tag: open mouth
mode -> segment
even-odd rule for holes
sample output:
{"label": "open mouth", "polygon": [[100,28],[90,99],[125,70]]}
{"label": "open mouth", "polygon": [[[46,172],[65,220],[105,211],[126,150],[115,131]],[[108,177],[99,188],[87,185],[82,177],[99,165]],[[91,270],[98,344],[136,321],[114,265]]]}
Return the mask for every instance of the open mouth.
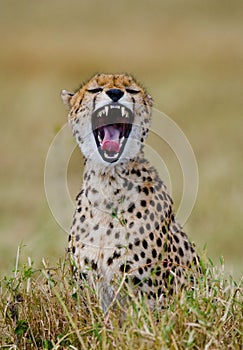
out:
{"label": "open mouth", "polygon": [[107,105],[95,111],[92,116],[92,129],[99,153],[104,160],[111,163],[117,161],[122,153],[132,128],[132,123],[134,118],[132,113],[129,109],[122,105],[116,103]]}

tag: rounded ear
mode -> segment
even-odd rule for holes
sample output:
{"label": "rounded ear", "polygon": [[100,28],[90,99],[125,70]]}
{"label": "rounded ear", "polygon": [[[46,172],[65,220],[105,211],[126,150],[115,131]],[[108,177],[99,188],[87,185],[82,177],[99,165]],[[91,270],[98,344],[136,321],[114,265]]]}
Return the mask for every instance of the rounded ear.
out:
{"label": "rounded ear", "polygon": [[71,107],[70,101],[72,97],[75,94],[70,92],[69,92],[66,90],[62,90],[61,93],[61,97],[63,101],[63,102],[66,106]]}

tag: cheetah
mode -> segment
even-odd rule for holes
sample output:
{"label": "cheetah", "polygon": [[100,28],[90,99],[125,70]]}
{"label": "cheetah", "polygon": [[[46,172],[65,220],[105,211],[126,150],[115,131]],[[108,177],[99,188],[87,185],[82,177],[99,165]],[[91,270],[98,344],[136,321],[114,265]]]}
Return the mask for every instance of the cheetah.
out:
{"label": "cheetah", "polygon": [[97,290],[103,309],[106,310],[112,302],[121,280],[125,279],[134,290],[146,296],[148,303],[152,308],[163,299],[172,295],[187,282],[187,271],[199,265],[199,259],[194,247],[180,225],[176,222],[172,207],[173,203],[164,183],[160,178],[155,168],[145,159],[143,150],[145,140],[148,134],[151,121],[153,99],[145,90],[130,74],[97,74],[74,93],[63,90],[61,94],[63,101],[69,110],[68,119],[72,132],[85,159],[85,163],[82,188],[77,197],[77,206],[74,215],[69,237],[69,249],[76,271],[76,275],[80,281],[84,279]]}

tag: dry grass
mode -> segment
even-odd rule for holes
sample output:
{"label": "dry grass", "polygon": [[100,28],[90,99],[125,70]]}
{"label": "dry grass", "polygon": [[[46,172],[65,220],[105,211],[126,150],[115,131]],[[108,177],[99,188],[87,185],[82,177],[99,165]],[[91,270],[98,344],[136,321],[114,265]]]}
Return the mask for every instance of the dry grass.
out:
{"label": "dry grass", "polygon": [[[227,2],[223,0],[187,1],[137,1],[107,2],[71,0],[71,5],[62,0],[37,2],[10,0],[2,2],[0,28],[2,39],[0,61],[0,103],[1,151],[0,256],[1,276],[12,267],[17,246],[22,240],[27,246],[22,254],[33,256],[37,267],[41,266],[42,256],[49,256],[51,265],[62,255],[66,244],[66,236],[57,225],[48,208],[45,197],[43,183],[44,162],[49,145],[57,129],[66,121],[66,114],[59,97],[59,92],[62,88],[73,89],[96,71],[129,71],[146,85],[155,100],[156,106],[174,119],[189,138],[199,164],[200,185],[197,203],[187,225],[187,231],[200,248],[207,243],[208,253],[216,262],[222,254],[225,258],[227,272],[233,272],[236,280],[242,275],[242,147],[242,122],[243,31],[242,20],[242,1]],[[82,177],[82,165],[76,153],[72,159],[69,176],[72,193],[77,193]],[[173,195],[177,198],[181,190],[177,184],[182,182],[177,176],[178,165],[173,157],[164,147],[160,151],[168,166],[176,191]],[[156,148],[151,136],[149,142]]]}
{"label": "dry grass", "polygon": [[127,296],[131,299],[125,311],[119,304],[105,315],[100,308],[96,293],[91,289],[86,287],[81,291],[75,284],[68,271],[68,261],[60,261],[55,267],[49,266],[47,262],[43,260],[42,270],[36,270],[30,258],[25,265],[20,263],[18,250],[15,268],[12,277],[5,277],[1,280],[0,301],[0,319],[1,337],[1,349],[85,349],[150,349],[242,349],[242,287],[230,278],[225,278],[223,265],[218,269],[208,262],[203,266],[204,274],[200,276],[198,285],[194,290],[187,291],[175,296],[173,300],[167,307],[160,311],[151,311],[148,307],[145,299],[137,300],[130,291],[126,290]]}

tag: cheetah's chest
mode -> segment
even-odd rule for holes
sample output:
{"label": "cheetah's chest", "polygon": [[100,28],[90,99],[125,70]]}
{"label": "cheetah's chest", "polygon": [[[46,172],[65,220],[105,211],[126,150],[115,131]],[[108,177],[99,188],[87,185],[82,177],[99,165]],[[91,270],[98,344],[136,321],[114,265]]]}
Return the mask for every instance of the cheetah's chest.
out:
{"label": "cheetah's chest", "polygon": [[155,249],[162,246],[163,236],[166,232],[166,223],[171,211],[171,201],[162,182],[158,179],[157,175],[147,171],[138,170],[130,174],[132,178],[126,177],[111,177],[101,178],[97,181],[91,172],[86,176],[86,182],[84,182],[83,189],[78,199],[78,204],[74,219],[74,223],[72,229],[72,249],[82,270],[89,264],[97,267],[98,270],[107,275],[107,270],[108,266],[110,275],[119,270],[124,261],[132,262],[132,268],[136,269],[140,266],[150,262],[150,257],[153,256],[156,262],[160,254],[155,253]]}

